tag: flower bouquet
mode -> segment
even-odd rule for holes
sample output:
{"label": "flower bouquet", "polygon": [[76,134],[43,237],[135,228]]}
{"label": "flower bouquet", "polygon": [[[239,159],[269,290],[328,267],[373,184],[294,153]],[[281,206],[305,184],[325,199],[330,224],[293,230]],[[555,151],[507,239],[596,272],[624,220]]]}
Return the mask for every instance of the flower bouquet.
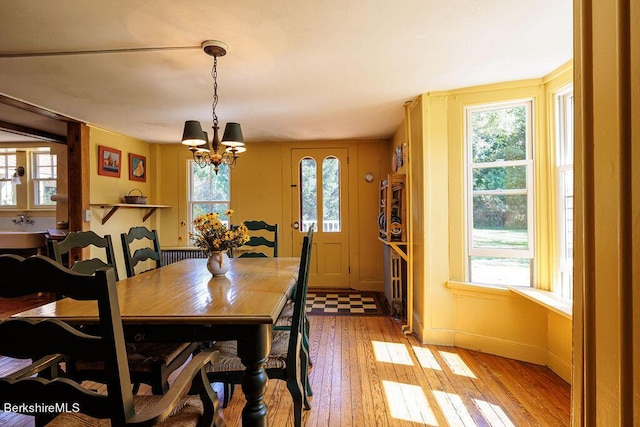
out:
{"label": "flower bouquet", "polygon": [[[214,266],[208,264],[219,264],[220,270],[224,269],[224,263],[226,262],[228,271],[228,259],[227,250],[241,246],[249,240],[249,235],[246,226],[242,224],[232,229],[228,228],[220,219],[219,213],[213,212],[197,216],[193,221],[194,231],[190,233],[190,237],[194,242],[195,246],[202,248],[209,257],[211,262],[207,263],[207,267],[211,270]],[[229,209],[224,214],[229,217],[233,214],[233,210]],[[211,272],[213,274],[224,274],[226,271],[218,273]]]}

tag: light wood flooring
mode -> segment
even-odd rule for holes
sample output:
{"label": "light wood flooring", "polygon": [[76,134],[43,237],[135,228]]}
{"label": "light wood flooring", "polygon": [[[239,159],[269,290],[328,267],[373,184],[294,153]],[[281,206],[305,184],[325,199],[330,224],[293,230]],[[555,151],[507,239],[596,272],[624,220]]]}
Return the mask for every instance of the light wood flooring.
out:
{"label": "light wood flooring", "polygon": [[[311,316],[311,339],[313,367],[309,374],[314,393],[311,411],[303,411],[304,426],[352,426],[357,427],[388,426],[570,426],[570,386],[546,367],[521,362],[455,347],[422,345],[412,336],[404,336],[396,319],[388,317],[341,316]],[[269,410],[269,425],[279,427],[292,425],[293,414],[291,401],[284,382],[273,380],[269,382],[266,400]],[[221,412],[229,427],[239,425],[244,399],[238,386],[231,404]],[[0,425],[19,426],[34,426],[31,418],[19,415],[0,413]],[[0,371],[16,366],[15,362],[0,358]],[[149,389],[142,386],[141,393],[148,393]]]}

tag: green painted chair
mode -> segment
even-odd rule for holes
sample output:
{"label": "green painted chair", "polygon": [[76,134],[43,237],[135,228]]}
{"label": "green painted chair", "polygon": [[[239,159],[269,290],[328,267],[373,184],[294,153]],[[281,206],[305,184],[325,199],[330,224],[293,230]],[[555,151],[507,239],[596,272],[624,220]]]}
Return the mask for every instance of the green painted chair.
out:
{"label": "green painted chair", "polygon": [[252,235],[250,235],[250,240],[243,246],[243,250],[249,248],[249,251],[241,253],[238,257],[250,257],[254,258],[259,257],[269,257],[266,252],[271,251],[273,257],[278,257],[278,224],[271,225],[263,221],[245,221],[244,224]]}
{"label": "green painted chair", "polygon": [[[298,427],[302,425],[302,409],[310,409],[308,398],[308,354],[302,343],[307,292],[313,233],[312,229],[308,235],[304,237],[294,303],[293,319],[290,331],[273,331],[271,351],[265,363],[265,369],[269,379],[285,380],[294,403],[294,425]],[[214,344],[212,349],[220,352],[220,360],[207,367],[207,375],[210,382],[223,383],[224,387],[223,407],[227,406],[233,395],[234,386],[241,383],[245,368],[237,354],[237,341],[221,341]]]}
{"label": "green painted chair", "polygon": [[[200,350],[199,343],[127,343],[130,359],[137,359],[136,378],[139,383],[146,383],[151,385],[154,394],[161,394],[168,390],[168,378],[171,373],[182,366],[192,354]],[[121,233],[121,238],[126,269],[128,278],[136,275],[136,266],[143,261],[151,260],[152,267],[138,273],[139,274],[162,266],[162,260],[157,230],[150,230],[143,226],[131,227],[127,233]],[[136,241],[140,241],[142,246],[136,245]]]}
{"label": "green painted chair", "polygon": [[[134,394],[138,391],[141,384],[150,384],[153,394],[163,394],[169,389],[168,380],[169,375],[184,364],[187,360],[199,347],[197,343],[128,343],[126,347],[128,356],[129,368],[134,386]],[[91,245],[105,249],[107,263],[98,258],[73,262],[71,270],[85,274],[94,274],[98,269],[112,266],[117,280],[115,261],[110,235],[101,237],[92,231],[71,232],[62,242],[52,242],[56,261],[61,263],[62,255],[69,253],[71,255],[73,250],[87,247]],[[86,379],[101,382],[105,381],[107,372],[104,363],[83,359],[78,355],[72,354],[69,358],[67,370],[69,375],[79,379]],[[128,251],[124,250],[128,273],[135,264],[127,264],[126,259]],[[141,255],[136,252],[140,259],[147,255],[144,250]],[[135,232],[134,237],[142,233]]]}
{"label": "green painted chair", "polygon": [[[110,235],[105,235],[103,238],[92,231],[79,231],[77,232],[70,232],[64,240],[60,241],[51,241],[55,261],[70,268],[71,270],[85,274],[93,274],[97,269],[105,267],[113,267],[117,282],[118,277],[112,241]],[[78,260],[75,251],[92,246],[96,248],[104,249],[104,255],[106,262],[103,259],[95,257],[90,259]],[[68,265],[64,264],[63,259],[66,254],[68,258]]]}
{"label": "green painted chair", "polygon": [[[213,352],[202,352],[194,356],[176,378],[168,392],[162,396],[134,396],[132,390],[114,272],[113,268],[101,268],[92,275],[81,274],[68,270],[45,256],[36,256],[25,259],[15,255],[0,255],[0,270],[7,283],[19,283],[21,286],[0,286],[0,297],[13,298],[39,292],[55,292],[77,300],[95,301],[98,307],[99,327],[90,334],[79,331],[61,319],[34,320],[28,319],[0,320],[0,356],[33,360],[29,366],[0,377],[0,394],[4,402],[24,414],[36,416],[35,425],[46,425],[53,427],[95,426],[107,424],[117,426],[149,426],[165,421],[162,425],[199,426],[225,425],[219,416],[217,398],[208,382],[204,367],[217,359],[219,355]],[[72,352],[90,360],[102,361],[106,371],[106,395],[86,388],[73,377],[47,377],[49,372]],[[46,405],[57,408],[57,412],[33,412],[33,407]],[[15,339],[18,335],[30,339]]]}
{"label": "green painted chair", "polygon": [[[130,228],[128,232],[121,234],[121,238],[127,274],[127,277],[132,277],[136,275],[135,268],[138,263],[150,260],[153,265],[150,269],[158,268],[162,266],[162,260],[158,234],[156,230],[150,230],[142,226]],[[134,248],[136,240],[142,242],[143,247]]]}

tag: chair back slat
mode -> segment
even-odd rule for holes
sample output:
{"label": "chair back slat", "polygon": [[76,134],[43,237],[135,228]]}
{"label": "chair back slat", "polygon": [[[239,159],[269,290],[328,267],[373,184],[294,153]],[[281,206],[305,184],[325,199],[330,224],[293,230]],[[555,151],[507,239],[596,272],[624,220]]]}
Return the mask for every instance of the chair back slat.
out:
{"label": "chair back slat", "polygon": [[249,231],[269,233],[272,236],[256,235],[250,236],[250,240],[243,245],[246,247],[250,247],[252,251],[243,253],[238,257],[249,257],[253,258],[260,257],[269,257],[265,252],[258,251],[257,248],[262,247],[270,248],[273,253],[273,257],[278,257],[278,224],[269,224],[264,221],[259,221],[253,220],[251,221],[245,221],[244,224]]}
{"label": "chair back slat", "polygon": [[[121,238],[127,273],[128,278],[136,275],[135,267],[141,262],[149,260],[153,261],[154,268],[158,268],[162,266],[162,257],[157,230],[150,230],[142,226],[130,228],[127,233],[122,233]],[[144,247],[138,248],[134,248],[134,241],[143,241]]]}
{"label": "chair back slat", "polygon": [[[68,255],[69,259],[67,266],[73,270],[85,274],[89,274],[101,267],[112,267],[116,269],[115,259],[112,241],[110,235],[106,235],[102,237],[91,231],[70,232],[63,241],[51,241],[56,262],[63,264],[63,255]],[[91,246],[104,249],[106,262],[99,258],[93,258],[82,260],[73,260],[73,250],[82,249]],[[119,279],[115,270],[116,281]]]}
{"label": "chair back slat", "polygon": [[100,418],[110,417],[115,425],[121,425],[135,413],[122,324],[118,302],[114,268],[100,269],[92,276],[71,271],[50,259],[43,256],[36,256],[25,259],[15,255],[0,255],[0,269],[5,279],[0,286],[0,297],[15,297],[36,292],[52,292],[81,300],[96,300],[98,308],[99,320],[98,336],[81,333],[61,319],[29,320],[8,319],[0,322],[0,356],[18,356],[22,358],[35,360],[47,354],[81,354],[103,362],[108,373],[106,382],[108,398],[83,387],[69,378],[16,378],[10,376],[0,378],[0,393],[7,401],[29,405],[44,403],[77,402],[81,404],[83,413]]}
{"label": "chair back slat", "polygon": [[[55,319],[39,321],[30,319],[9,319],[0,323],[0,354],[9,357],[23,359],[34,358],[35,354],[38,358],[50,354],[65,353],[71,348],[75,348],[88,357],[99,359],[104,357],[104,346],[101,338],[83,333],[63,322]],[[16,337],[38,337],[38,339],[16,339]]]}

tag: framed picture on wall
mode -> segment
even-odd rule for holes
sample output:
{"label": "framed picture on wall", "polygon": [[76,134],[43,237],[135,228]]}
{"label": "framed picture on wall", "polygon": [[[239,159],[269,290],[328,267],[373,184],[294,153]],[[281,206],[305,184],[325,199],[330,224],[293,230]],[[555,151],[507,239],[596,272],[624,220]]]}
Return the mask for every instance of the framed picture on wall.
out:
{"label": "framed picture on wall", "polygon": [[103,146],[99,146],[99,155],[98,174],[101,175],[115,177],[120,177],[121,167],[121,151],[119,150]]}
{"label": "framed picture on wall", "polygon": [[129,179],[135,181],[146,182],[146,157],[137,154],[129,153]]}

